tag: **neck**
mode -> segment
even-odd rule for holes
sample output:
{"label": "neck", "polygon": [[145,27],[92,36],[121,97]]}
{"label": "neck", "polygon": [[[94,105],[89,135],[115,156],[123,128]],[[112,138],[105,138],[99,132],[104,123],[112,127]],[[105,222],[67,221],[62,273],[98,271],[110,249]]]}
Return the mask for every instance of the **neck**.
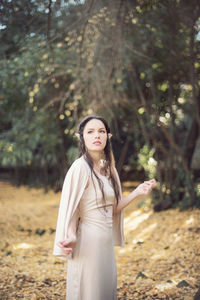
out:
{"label": "neck", "polygon": [[93,167],[98,169],[100,164],[100,161],[102,157],[102,152],[93,151],[89,151],[89,154],[92,159],[94,165],[95,166]]}

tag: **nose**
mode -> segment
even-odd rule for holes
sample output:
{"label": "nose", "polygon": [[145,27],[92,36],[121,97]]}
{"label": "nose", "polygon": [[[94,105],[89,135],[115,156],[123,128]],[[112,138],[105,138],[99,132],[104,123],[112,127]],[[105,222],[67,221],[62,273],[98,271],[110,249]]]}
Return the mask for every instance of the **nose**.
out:
{"label": "nose", "polygon": [[98,138],[99,139],[100,138],[100,134],[101,133],[97,132],[95,134],[95,139]]}

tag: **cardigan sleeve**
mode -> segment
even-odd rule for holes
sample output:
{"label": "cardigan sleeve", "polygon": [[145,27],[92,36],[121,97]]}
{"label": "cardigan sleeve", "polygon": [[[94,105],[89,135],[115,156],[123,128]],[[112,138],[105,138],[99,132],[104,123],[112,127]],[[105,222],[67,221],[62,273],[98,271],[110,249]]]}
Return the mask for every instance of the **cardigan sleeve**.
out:
{"label": "cardigan sleeve", "polygon": [[62,250],[57,244],[58,242],[66,239],[67,237],[69,225],[72,218],[75,212],[77,207],[86,187],[89,177],[89,167],[86,161],[79,157],[72,165],[68,171],[65,177],[63,185],[62,190],[59,208],[57,222],[53,254],[61,258],[65,258],[68,256],[63,254]]}

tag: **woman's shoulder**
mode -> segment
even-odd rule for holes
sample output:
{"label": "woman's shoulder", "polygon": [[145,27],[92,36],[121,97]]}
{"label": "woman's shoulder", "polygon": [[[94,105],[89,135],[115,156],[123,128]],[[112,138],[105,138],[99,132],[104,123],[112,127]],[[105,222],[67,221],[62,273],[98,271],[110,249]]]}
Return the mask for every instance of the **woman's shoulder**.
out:
{"label": "woman's shoulder", "polygon": [[79,157],[81,158],[76,159],[73,163],[72,163],[65,176],[64,182],[68,184],[72,181],[76,182],[80,182],[81,179],[81,182],[88,179],[90,175],[89,169],[89,165],[87,163],[84,159],[84,158]]}
{"label": "woman's shoulder", "polygon": [[70,171],[75,171],[79,170],[83,172],[86,171],[90,170],[89,169],[89,166],[87,162],[82,155],[81,157],[77,158],[72,164],[69,170]]}

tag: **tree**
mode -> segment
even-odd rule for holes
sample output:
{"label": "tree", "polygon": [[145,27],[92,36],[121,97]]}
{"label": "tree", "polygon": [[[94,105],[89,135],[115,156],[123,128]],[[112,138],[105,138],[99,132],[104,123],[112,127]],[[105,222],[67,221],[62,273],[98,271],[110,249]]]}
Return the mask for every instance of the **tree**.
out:
{"label": "tree", "polygon": [[[56,1],[49,0],[41,7],[41,2],[33,2],[29,15],[40,20],[40,27],[36,24],[22,36],[15,51],[8,50],[1,61],[3,68],[1,75],[7,82],[3,90],[3,108],[11,115],[9,119],[2,119],[4,141],[15,126],[11,119],[16,109],[37,112],[38,117],[52,118],[55,123],[55,146],[59,140],[59,153],[55,159],[62,162],[66,160],[66,149],[69,149],[67,166],[70,166],[71,154],[76,144],[74,137],[77,123],[82,116],[92,112],[101,114],[108,119],[114,132],[113,143],[118,169],[123,177],[133,169],[137,172],[145,171],[147,176],[156,175],[161,185],[158,197],[168,207],[179,201],[184,205],[195,205],[199,203],[198,193],[199,169],[194,170],[194,157],[197,153],[197,142],[199,135],[200,114],[199,65],[199,30],[200,4],[194,0],[189,3],[185,0],[155,1],[106,1],[88,0],[84,2]],[[14,83],[6,66],[8,66],[22,78],[15,83],[17,87],[21,86],[19,94],[8,110],[8,106],[14,94],[7,89]],[[7,36],[15,30],[12,25],[9,29],[6,25]],[[1,9],[7,11],[5,1]],[[26,14],[26,8],[20,14]],[[17,19],[13,13],[13,22]],[[20,62],[15,66],[16,59]],[[163,205],[155,207],[161,209]]]}

